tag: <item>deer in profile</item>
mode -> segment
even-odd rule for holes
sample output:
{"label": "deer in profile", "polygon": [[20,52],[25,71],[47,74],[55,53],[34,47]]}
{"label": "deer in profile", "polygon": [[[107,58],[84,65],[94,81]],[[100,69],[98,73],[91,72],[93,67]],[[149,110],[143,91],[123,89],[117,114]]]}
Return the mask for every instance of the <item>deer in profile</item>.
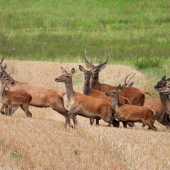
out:
{"label": "deer in profile", "polygon": [[[104,92],[94,89],[90,89],[90,79],[92,75],[92,72],[84,69],[81,65],[79,65],[79,69],[82,73],[83,71],[85,82],[84,80],[83,94],[85,94],[85,95],[101,99],[105,100],[111,104],[112,102],[112,98],[108,96],[106,96]],[[129,104],[129,100],[126,98],[122,96],[119,96],[120,103],[123,104]],[[128,84],[128,83],[130,80],[127,82],[126,81],[129,75],[125,78],[125,80],[124,85]],[[92,125],[94,121],[94,119],[92,118],[90,118],[90,124]],[[124,127],[126,128],[127,126],[127,122],[122,122]],[[96,120],[96,124],[99,124],[99,120],[97,118]],[[113,125],[114,126],[115,126],[114,123],[117,121],[115,120],[114,119]],[[131,124],[130,126],[132,126]]]}
{"label": "deer in profile", "polygon": [[[15,106],[21,107],[24,111],[26,113],[27,117],[32,117],[32,115],[30,111],[27,109],[29,109],[29,105],[31,101],[32,98],[31,95],[25,92],[20,92],[5,90],[6,85],[3,83],[1,87],[1,104],[2,102],[1,113],[5,114],[3,111],[5,107],[6,113],[5,113],[6,115],[11,116],[12,111],[12,107],[17,107]],[[9,75],[2,76],[2,72],[0,72],[0,79],[4,79],[8,78]]]}
{"label": "deer in profile", "polygon": [[[67,93],[66,92],[58,91],[57,90],[44,87],[37,86],[24,82],[20,82],[15,80],[9,76],[5,78],[4,78],[7,74],[6,70],[5,72],[3,68],[7,67],[6,65],[2,66],[3,60],[4,59],[3,57],[0,63],[0,71],[2,71],[2,76],[1,83],[6,85],[7,88],[11,91],[20,91],[25,92],[31,95],[32,97],[30,104],[32,106],[44,108],[50,107],[54,110],[61,114],[61,115],[65,117],[65,127],[70,126],[68,127],[72,127],[72,125],[70,123],[70,116],[68,115],[68,111],[64,106],[63,96]],[[17,106],[16,109],[18,108]]]}
{"label": "deer in profile", "polygon": [[137,106],[133,105],[121,104],[119,101],[119,93],[124,87],[123,88],[120,84],[115,90],[110,91],[106,93],[106,95],[112,97],[112,108],[115,112],[115,114],[112,118],[112,119],[116,119],[124,121],[128,121],[137,122],[143,123],[148,126],[153,130],[156,131],[157,129],[153,124],[152,120],[155,113],[154,110],[143,106]]}
{"label": "deer in profile", "polygon": [[[105,62],[103,63],[100,62],[100,64],[96,66],[93,65],[93,62],[88,62],[87,58],[86,49],[85,52],[85,63],[87,68],[91,69],[92,74],[90,82],[91,88],[92,89],[96,89],[105,92],[107,92],[111,90],[115,90],[116,88],[116,86],[114,86],[106,84],[101,84],[99,81],[99,72],[106,67],[107,62],[108,58],[108,51],[107,53]],[[149,92],[141,90],[137,88],[133,87],[126,87],[126,85],[120,93],[120,95],[126,97],[128,99],[129,99],[130,104],[133,105],[143,106],[145,99],[145,94],[149,94],[151,97],[151,94]]]}
{"label": "deer in profile", "polygon": [[110,123],[111,118],[113,113],[111,104],[106,101],[102,99],[95,98],[78,92],[75,92],[73,88],[72,77],[75,72],[75,71],[74,67],[71,71],[71,73],[67,73],[67,71],[62,68],[61,69],[63,73],[60,77],[56,78],[55,79],[56,82],[61,82],[65,83],[67,99],[68,99],[68,105],[69,115],[73,117],[73,120],[75,127],[77,123],[76,116],[77,115],[78,115],[89,118],[99,119],[103,119],[105,122]]}

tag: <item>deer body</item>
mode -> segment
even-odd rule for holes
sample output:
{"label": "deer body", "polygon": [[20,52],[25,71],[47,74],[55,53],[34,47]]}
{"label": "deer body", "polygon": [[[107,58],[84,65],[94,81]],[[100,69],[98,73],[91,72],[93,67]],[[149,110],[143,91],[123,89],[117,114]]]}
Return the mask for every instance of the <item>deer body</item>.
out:
{"label": "deer body", "polygon": [[162,103],[160,99],[156,98],[151,98],[149,99],[145,99],[145,101],[144,106],[152,109],[155,111],[155,114],[153,118],[153,121],[157,120],[158,122],[167,127],[169,127],[170,125],[170,121],[168,121],[168,116],[169,116],[166,110],[166,109]]}
{"label": "deer body", "polygon": [[115,111],[116,115],[114,115],[114,118],[120,120],[124,121],[128,121],[144,123],[150,127],[152,129],[156,131],[157,129],[153,124],[152,120],[155,114],[154,110],[146,107],[123,104],[120,104],[119,99],[119,91],[123,90],[121,89],[123,88],[119,85],[116,90],[110,91],[105,94],[111,97],[112,97],[112,109]]}
{"label": "deer body", "polygon": [[[109,123],[112,117],[112,109],[111,104],[107,102],[104,100],[91,97],[78,92],[73,91],[72,76],[76,70],[72,69],[71,73],[67,73],[63,68],[62,70],[64,74],[54,80],[57,82],[64,82],[66,87],[66,92],[68,100],[69,115],[74,117],[75,119],[75,115],[78,115],[89,118],[102,119],[106,122],[108,122]],[[76,121],[74,118],[73,120],[76,125]]]}
{"label": "deer body", "polygon": [[1,102],[2,104],[1,113],[3,113],[3,108],[8,108],[6,109],[7,111],[6,115],[11,115],[12,111],[12,107],[20,106],[25,112],[27,116],[28,117],[32,117],[32,115],[30,111],[28,110],[29,106],[30,103],[32,98],[31,95],[25,92],[20,92],[5,90],[5,85],[3,84],[1,88]]}

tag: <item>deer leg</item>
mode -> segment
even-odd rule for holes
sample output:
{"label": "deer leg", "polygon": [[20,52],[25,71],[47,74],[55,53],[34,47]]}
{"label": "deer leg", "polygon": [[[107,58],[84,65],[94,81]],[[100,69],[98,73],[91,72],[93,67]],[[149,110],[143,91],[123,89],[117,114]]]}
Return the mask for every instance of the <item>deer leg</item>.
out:
{"label": "deer leg", "polygon": [[127,122],[126,121],[122,121],[124,128],[127,128]]}
{"label": "deer leg", "polygon": [[99,125],[99,119],[96,119],[96,125]]}
{"label": "deer leg", "polygon": [[120,128],[119,127],[119,121],[118,121],[114,119],[112,122],[113,126],[114,127]]}
{"label": "deer leg", "polygon": [[7,105],[3,104],[0,111],[2,114],[6,114],[6,112],[4,112],[4,107],[6,110],[6,106]]}
{"label": "deer leg", "polygon": [[92,126],[94,122],[94,118],[90,118],[90,123]]}
{"label": "deer leg", "polygon": [[108,126],[110,127],[110,126],[114,119],[114,113],[112,113],[112,117],[111,118]]}
{"label": "deer leg", "polygon": [[134,127],[134,122],[127,122],[127,123],[129,126],[130,127]]}
{"label": "deer leg", "polygon": [[15,111],[20,107],[18,106],[16,107],[12,107],[12,111],[11,115],[13,115]]}
{"label": "deer leg", "polygon": [[29,106],[29,104],[25,103],[27,104],[24,104],[20,106],[23,111],[25,112],[27,117],[32,117],[32,113],[28,110]]}
{"label": "deer leg", "polygon": [[157,131],[157,129],[153,124],[152,120],[148,120],[144,122],[145,124],[149,126],[149,128],[150,128],[155,131]]}

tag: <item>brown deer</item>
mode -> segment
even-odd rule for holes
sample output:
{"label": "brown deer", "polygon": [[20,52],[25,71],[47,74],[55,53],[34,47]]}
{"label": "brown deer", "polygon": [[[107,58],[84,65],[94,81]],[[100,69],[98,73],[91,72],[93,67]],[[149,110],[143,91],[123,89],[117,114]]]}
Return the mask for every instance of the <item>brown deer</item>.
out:
{"label": "brown deer", "polygon": [[[104,92],[94,89],[90,89],[90,79],[92,75],[92,72],[90,71],[85,70],[80,64],[79,66],[79,70],[84,73],[84,78],[85,80],[83,90],[83,94],[85,94],[85,95],[101,99],[105,100],[111,104],[112,102],[112,98],[108,96],[106,96]],[[126,98],[122,96],[119,96],[120,103],[123,104],[129,104],[129,100]],[[94,119],[92,118],[90,118],[90,124],[92,125],[94,121]],[[122,122],[124,127],[126,128],[127,126],[127,122]],[[96,118],[96,122],[97,126],[99,124],[99,120],[97,119]],[[127,84],[126,79],[127,81],[127,77],[130,75],[128,75],[125,80],[124,84]],[[113,125],[114,127],[115,125],[114,126],[115,121],[114,120]],[[131,124],[130,126],[132,126]]]}
{"label": "brown deer", "polygon": [[[66,92],[58,91],[54,89],[51,89],[44,87],[35,86],[25,82],[19,82],[13,79],[10,76],[6,78],[2,78],[1,82],[6,85],[7,88],[11,91],[20,91],[29,93],[32,97],[32,99],[30,103],[31,106],[46,108],[46,107],[50,107],[65,117],[65,126],[69,126],[72,127],[70,124],[70,116],[68,115],[68,111],[64,106],[63,96],[64,96]],[[3,58],[0,63],[0,67],[2,72],[2,77],[3,77],[7,75],[6,71],[2,71],[5,69],[6,65],[4,66],[2,66]]]}
{"label": "brown deer", "polygon": [[112,117],[112,113],[113,113],[111,104],[106,101],[105,100],[92,97],[86,95],[78,92],[76,92],[73,90],[72,77],[75,72],[75,71],[74,67],[71,71],[71,73],[67,73],[67,71],[62,68],[61,69],[63,73],[61,76],[55,79],[56,82],[65,82],[66,92],[68,100],[69,115],[73,117],[74,126],[75,125],[77,124],[76,115],[78,115],[89,118],[102,119],[109,124]]}
{"label": "brown deer", "polygon": [[[153,118],[153,124],[155,121],[156,120],[160,123],[168,128],[169,128],[170,125],[169,116],[167,112],[165,107],[163,105],[160,99],[156,98],[148,98],[150,99],[145,99],[144,106],[152,109],[155,111],[155,114]],[[129,87],[132,85],[134,84],[131,84],[135,82],[132,82]],[[145,125],[143,124],[142,126],[144,127]]]}
{"label": "brown deer", "polygon": [[[86,49],[85,51],[85,63],[88,69],[89,68],[90,68],[92,73],[90,84],[91,84],[91,89],[96,89],[105,92],[107,92],[111,90],[115,90],[116,88],[116,86],[114,86],[106,84],[101,84],[99,81],[99,72],[106,67],[107,62],[108,58],[108,51],[107,54],[106,59],[104,63],[99,62],[101,63],[95,67],[92,62],[88,62],[87,58]],[[151,94],[149,92],[141,90],[137,88],[133,87],[124,87],[122,91],[121,90],[120,95],[125,97],[129,99],[130,104],[133,105],[143,106],[145,99],[145,94],[149,94],[151,97]]]}
{"label": "brown deer", "polygon": [[115,90],[110,91],[106,93],[106,95],[112,97],[112,108],[115,112],[116,113],[112,118],[112,119],[116,119],[124,121],[128,121],[137,122],[143,123],[150,127],[152,130],[156,131],[157,129],[153,124],[152,119],[155,114],[154,110],[143,106],[136,106],[132,105],[122,104],[119,102],[119,93],[122,89],[123,88],[120,84]]}
{"label": "brown deer", "polygon": [[[12,111],[12,107],[20,106],[24,111],[26,113],[27,117],[32,117],[32,115],[30,111],[27,109],[29,109],[29,105],[32,99],[31,95],[25,92],[13,91],[5,90],[6,85],[4,84],[2,84],[1,89],[1,101],[2,105],[1,109],[1,113],[4,114],[3,110],[5,107],[6,112],[5,114],[9,116],[11,116]],[[2,78],[2,72],[0,72],[0,79],[3,79],[8,78],[9,75],[3,76]]]}

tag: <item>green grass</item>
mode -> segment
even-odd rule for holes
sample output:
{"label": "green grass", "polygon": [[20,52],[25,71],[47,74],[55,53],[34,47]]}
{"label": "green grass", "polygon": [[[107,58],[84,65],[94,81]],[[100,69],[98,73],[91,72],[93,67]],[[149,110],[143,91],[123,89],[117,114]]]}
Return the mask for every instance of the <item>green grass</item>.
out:
{"label": "green grass", "polygon": [[131,65],[139,69],[147,69],[151,67],[162,67],[168,58],[170,53],[170,18],[169,14],[170,4],[170,0],[118,0],[111,0],[107,1],[101,0],[94,0],[90,1],[86,0],[68,0],[60,0],[56,1],[50,0],[29,0],[24,1],[18,0],[2,0],[0,3],[0,51],[5,51],[7,59],[14,59],[40,61],[78,62],[80,61],[84,62],[84,52],[86,45],[88,58],[98,62],[105,59],[106,51],[109,50],[109,64],[113,64],[118,63]]}

